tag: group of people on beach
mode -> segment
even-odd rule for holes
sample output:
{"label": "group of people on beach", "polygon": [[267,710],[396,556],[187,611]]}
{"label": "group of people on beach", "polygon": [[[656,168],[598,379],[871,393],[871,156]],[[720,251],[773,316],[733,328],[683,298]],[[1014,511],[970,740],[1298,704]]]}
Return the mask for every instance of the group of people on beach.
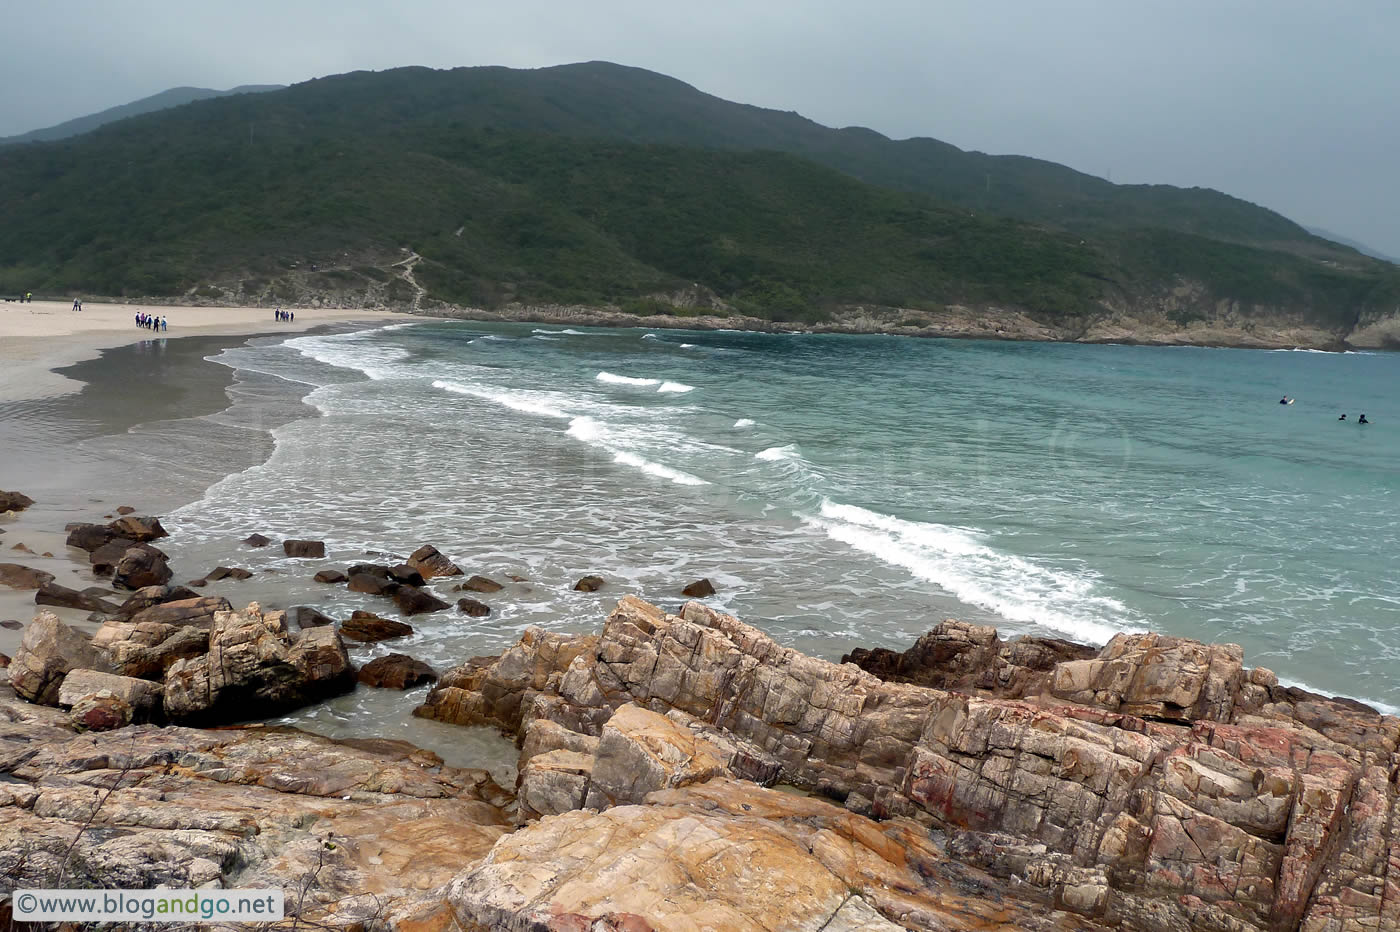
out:
{"label": "group of people on beach", "polygon": [[[1279,404],[1286,405],[1291,405],[1297,400],[1285,395],[1280,400]],[[1355,423],[1366,425],[1371,423],[1363,412]],[[1346,413],[1341,413],[1337,421],[1347,421],[1348,417]]]}
{"label": "group of people on beach", "polygon": [[155,331],[166,331],[168,327],[166,319],[160,316],[146,314],[145,312],[137,312],[135,316],[135,320],[138,327]]}
{"label": "group of people on beach", "polygon": [[275,320],[282,322],[294,322],[294,312],[284,311],[280,307],[275,310]]}

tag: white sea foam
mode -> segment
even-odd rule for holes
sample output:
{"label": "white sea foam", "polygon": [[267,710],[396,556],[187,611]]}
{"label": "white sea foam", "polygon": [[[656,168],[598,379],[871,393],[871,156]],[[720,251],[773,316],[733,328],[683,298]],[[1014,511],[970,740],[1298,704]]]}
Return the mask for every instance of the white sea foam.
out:
{"label": "white sea foam", "polygon": [[707,481],[693,475],[647,459],[629,448],[629,444],[607,425],[591,417],[580,416],[572,419],[567,431],[568,435],[612,454],[615,462],[638,469],[647,474],[668,480],[679,485],[708,485]]}
{"label": "white sea foam", "polygon": [[665,381],[657,389],[657,393],[687,393],[694,390],[694,386],[676,382]]}
{"label": "white sea foam", "polygon": [[635,467],[648,474],[667,479],[674,483],[682,485],[706,485],[710,483],[698,477],[648,460],[630,451],[615,451],[614,458],[616,462]]}
{"label": "white sea foam", "polygon": [[559,419],[566,419],[572,417],[568,413],[554,406],[532,398],[524,393],[485,389],[447,381],[438,380],[433,382],[433,387],[453,393],[466,395],[487,400],[524,413]]}
{"label": "white sea foam", "polygon": [[532,337],[532,339],[541,341],[554,342],[561,342],[557,337],[542,335],[536,335]]}
{"label": "white sea foam", "polygon": [[531,330],[532,334],[547,335],[586,335],[585,333],[572,329],[553,330],[537,328]]}
{"label": "white sea foam", "polygon": [[642,335],[641,339],[646,340],[659,340],[660,338],[657,334],[648,332]]}
{"label": "white sea foam", "polygon": [[754,420],[747,418],[740,418],[734,422],[733,427],[741,429],[753,426],[756,422]]}
{"label": "white sea foam", "polygon": [[659,385],[660,380],[649,378],[641,378],[618,375],[601,370],[595,377],[596,380],[604,383],[643,386]]}
{"label": "white sea foam", "polygon": [[399,370],[387,365],[410,356],[408,351],[400,347],[379,344],[365,345],[360,332],[348,334],[302,337],[290,339],[284,345],[297,351],[306,357],[335,367],[359,371],[376,381],[392,378],[400,374]]}
{"label": "white sea foam", "polygon": [[800,457],[794,445],[789,445],[767,448],[754,455],[755,459],[763,461],[774,461],[799,459]]}
{"label": "white sea foam", "polygon": [[1120,631],[1138,629],[1124,605],[1114,599],[1093,594],[1093,578],[1041,567],[1025,559],[1000,552],[980,542],[970,530],[936,524],[910,521],[823,499],[819,518],[807,518],[828,536],[937,585],[964,602],[990,610],[1010,621],[1050,628],[1087,643],[1103,643]]}
{"label": "white sea foam", "polygon": [[488,334],[469,341],[469,343],[474,344],[484,342],[511,342],[512,338],[492,334]]}
{"label": "white sea foam", "polygon": [[690,349],[696,347],[696,344],[688,343],[681,343],[678,348]]}

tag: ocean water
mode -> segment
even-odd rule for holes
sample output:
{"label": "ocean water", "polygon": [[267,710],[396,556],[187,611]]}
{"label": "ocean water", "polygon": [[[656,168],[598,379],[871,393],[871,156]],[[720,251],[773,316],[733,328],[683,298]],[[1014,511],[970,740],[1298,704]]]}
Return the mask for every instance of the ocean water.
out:
{"label": "ocean water", "polygon": [[[946,616],[997,625],[1005,636],[1030,632],[1100,644],[1118,631],[1148,630],[1244,645],[1247,661],[1317,690],[1400,707],[1400,581],[1393,567],[1400,536],[1400,356],[928,340],[887,337],[625,330],[430,322],[231,348],[212,358],[237,370],[232,406],[217,421],[271,434],[271,457],[227,476],[169,518],[171,555],[187,562],[238,552],[260,575],[236,590],[286,604],[312,604],[337,617],[363,607],[397,618],[390,602],[308,582],[313,570],[434,543],[467,570],[507,583],[484,620],[447,612],[413,618],[413,637],[357,651],[357,659],[403,650],[441,668],[512,644],[527,625],[593,631],[617,597],[630,591],[673,608],[685,584],[707,575],[719,591],[711,601],[797,649],[834,660],[855,646],[904,647]],[[435,727],[407,717],[417,697],[365,689],[291,719],[329,731],[403,733]],[[253,532],[327,540],[328,559],[309,564],[237,544]],[[609,581],[602,593],[571,592],[573,580],[592,572]]]}

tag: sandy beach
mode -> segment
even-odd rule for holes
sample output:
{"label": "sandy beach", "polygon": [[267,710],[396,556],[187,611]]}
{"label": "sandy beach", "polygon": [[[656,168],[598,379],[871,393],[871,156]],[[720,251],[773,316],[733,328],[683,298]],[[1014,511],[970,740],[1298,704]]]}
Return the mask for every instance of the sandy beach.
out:
{"label": "sandy beach", "polygon": [[[231,372],[203,358],[256,335],[302,332],[332,324],[375,323],[414,319],[407,315],[359,310],[297,309],[295,323],[275,322],[272,308],[230,307],[150,307],[168,320],[168,329],[158,335],[133,323],[142,306],[88,303],[77,313],[68,302],[0,303],[0,489],[26,492],[36,503],[23,513],[0,516],[0,562],[16,562],[52,573],[60,584],[79,590],[97,584],[84,561],[74,563],[65,544],[65,523],[98,520],[123,503],[153,514],[170,507],[195,484],[173,464],[153,482],[134,481],[131,476],[105,470],[99,456],[77,455],[77,444],[103,434],[122,434],[139,421],[203,416],[225,408]],[[33,592],[0,587],[0,619],[28,623],[36,611]],[[151,340],[161,345],[160,361],[136,370],[134,359],[154,360],[134,352]],[[21,632],[0,628],[0,653],[13,654]],[[99,380],[94,384],[56,372],[81,363]],[[59,609],[60,617],[84,627],[85,613]],[[99,358],[110,349],[110,366]]]}
{"label": "sandy beach", "polygon": [[101,350],[153,338],[157,335],[134,324],[134,316],[142,310],[165,317],[170,327],[158,336],[167,339],[189,336],[225,336],[304,331],[320,325],[342,322],[412,319],[409,315],[353,309],[295,309],[295,322],[285,323],[273,320],[274,308],[236,307],[145,306],[129,304],[84,303],[79,313],[67,302],[0,303],[0,399],[0,403],[37,398],[74,390],[79,386],[49,371],[95,355]]}

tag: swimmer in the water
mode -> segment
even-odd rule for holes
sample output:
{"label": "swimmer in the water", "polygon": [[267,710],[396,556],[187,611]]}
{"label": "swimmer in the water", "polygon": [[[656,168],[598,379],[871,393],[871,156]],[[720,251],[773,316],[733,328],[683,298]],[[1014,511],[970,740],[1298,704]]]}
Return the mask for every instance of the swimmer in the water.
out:
{"label": "swimmer in the water", "polygon": [[1343,421],[1347,420],[1347,415],[1344,413],[1339,416],[1338,420]]}
{"label": "swimmer in the water", "polygon": [[1370,423],[1367,419],[1364,413],[1360,415],[1357,423],[1362,424],[1368,424]]}

